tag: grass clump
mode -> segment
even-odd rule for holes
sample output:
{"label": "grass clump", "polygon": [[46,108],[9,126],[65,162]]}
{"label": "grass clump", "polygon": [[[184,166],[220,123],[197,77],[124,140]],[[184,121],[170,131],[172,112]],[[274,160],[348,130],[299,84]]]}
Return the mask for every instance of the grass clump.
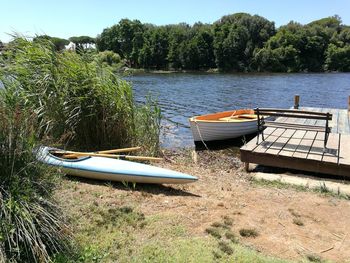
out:
{"label": "grass clump", "polygon": [[105,226],[109,224],[115,226],[121,225],[122,224],[126,224],[130,226],[136,227],[140,224],[139,223],[143,222],[145,218],[144,214],[137,212],[134,211],[132,207],[126,206],[118,208],[110,208],[107,210],[99,210],[98,212],[101,218],[97,223],[98,226]]}
{"label": "grass clump", "polygon": [[219,239],[222,237],[220,229],[214,227],[210,227],[205,230],[206,232],[207,233],[216,238]]}
{"label": "grass clump", "polygon": [[223,219],[224,220],[223,223],[227,226],[229,227],[233,225],[233,219],[227,216],[224,216]]}
{"label": "grass clump", "polygon": [[304,226],[304,225],[303,221],[299,218],[294,218],[293,221],[294,224],[300,226]]}
{"label": "grass clump", "polygon": [[211,226],[215,228],[229,229],[229,226],[224,223],[217,222],[213,222]]}
{"label": "grass clump", "polygon": [[321,263],[325,261],[319,256],[320,255],[315,254],[307,254],[306,257],[308,261],[316,263]]}
{"label": "grass clump", "polygon": [[225,234],[226,239],[230,240],[232,243],[238,243],[238,239],[235,234],[231,231],[227,231]]}
{"label": "grass clump", "polygon": [[258,236],[259,234],[257,230],[252,228],[243,228],[239,230],[240,235],[243,237],[252,237],[254,238]]}
{"label": "grass clump", "polygon": [[53,172],[37,163],[33,154],[37,140],[37,117],[35,113],[22,111],[15,95],[11,96],[0,90],[0,206],[0,262],[49,262],[51,256],[58,252],[69,252],[70,233],[60,210],[52,200],[51,194],[55,184],[56,177]]}
{"label": "grass clump", "polygon": [[227,242],[223,241],[219,241],[218,244],[219,249],[223,252],[228,255],[232,255],[234,251],[233,249]]}

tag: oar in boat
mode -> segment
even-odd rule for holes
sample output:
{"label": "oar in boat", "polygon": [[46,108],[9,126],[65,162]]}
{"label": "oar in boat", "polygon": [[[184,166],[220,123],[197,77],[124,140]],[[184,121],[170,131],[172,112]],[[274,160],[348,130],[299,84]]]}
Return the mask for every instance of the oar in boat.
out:
{"label": "oar in boat", "polygon": [[99,153],[89,153],[69,151],[58,151],[53,153],[64,153],[73,154],[76,156],[85,156],[104,157],[110,158],[125,159],[132,160],[151,161],[162,161],[163,159],[161,158],[144,156],[140,156],[122,155],[107,154]]}
{"label": "oar in boat", "polygon": [[[117,149],[106,150],[94,152],[90,152],[88,153],[105,154],[109,154],[125,152],[129,152],[136,151],[141,149],[142,148],[138,146],[138,147],[123,148]],[[62,157],[67,158],[76,158],[77,156],[77,155],[73,153],[74,154],[66,154]],[[64,152],[62,153],[66,153],[68,152]]]}

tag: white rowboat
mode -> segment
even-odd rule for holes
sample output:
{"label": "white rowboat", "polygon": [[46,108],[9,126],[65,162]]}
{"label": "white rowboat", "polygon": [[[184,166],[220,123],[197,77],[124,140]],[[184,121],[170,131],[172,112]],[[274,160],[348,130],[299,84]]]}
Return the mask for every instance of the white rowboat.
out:
{"label": "white rowboat", "polygon": [[239,109],[241,110],[236,110],[221,112],[193,117],[189,119],[190,125],[192,131],[193,137],[195,142],[200,141],[208,141],[223,140],[235,138],[245,135],[251,134],[257,132],[257,117],[252,109]]}

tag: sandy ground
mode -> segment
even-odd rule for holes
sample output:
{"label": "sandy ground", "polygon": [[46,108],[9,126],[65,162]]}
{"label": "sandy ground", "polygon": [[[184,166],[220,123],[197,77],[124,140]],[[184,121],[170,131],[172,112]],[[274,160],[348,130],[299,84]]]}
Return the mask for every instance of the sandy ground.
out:
{"label": "sandy ground", "polygon": [[86,196],[85,202],[107,202],[113,205],[119,205],[132,204],[146,215],[165,215],[173,214],[184,218],[182,223],[186,225],[192,235],[201,236],[207,235],[205,229],[215,222],[222,222],[224,216],[232,218],[233,222],[232,230],[239,236],[239,230],[243,228],[255,228],[260,235],[255,238],[240,238],[240,242],[257,250],[264,254],[284,259],[299,260],[310,254],[316,254],[323,258],[338,262],[344,262],[350,260],[350,200],[314,192],[302,191],[292,188],[281,188],[259,184],[251,180],[250,175],[244,172],[242,164],[234,151],[216,151],[210,152],[204,151],[194,154],[189,150],[178,152],[166,152],[167,160],[156,165],[195,175],[199,178],[198,182],[186,185],[169,185],[165,186],[149,185],[137,185],[135,189],[129,189],[119,183],[115,183],[112,187],[94,181],[82,180],[75,186],[79,191],[72,191],[66,188],[60,189],[57,194],[66,198],[76,198],[74,195],[83,190],[87,192],[98,192],[98,196],[90,195]]}

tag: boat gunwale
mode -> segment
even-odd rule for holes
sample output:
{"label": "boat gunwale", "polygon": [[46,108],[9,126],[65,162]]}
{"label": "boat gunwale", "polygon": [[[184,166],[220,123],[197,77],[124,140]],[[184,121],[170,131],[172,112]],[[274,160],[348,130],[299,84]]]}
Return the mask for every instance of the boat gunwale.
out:
{"label": "boat gunwale", "polygon": [[191,122],[195,122],[193,123],[199,122],[204,123],[202,122],[209,123],[229,123],[231,124],[236,123],[234,124],[240,123],[253,122],[257,122],[257,119],[247,119],[243,121],[239,121],[235,122],[236,121],[217,120],[198,120],[195,118],[200,117],[203,115],[199,115],[201,116],[196,116],[189,118],[190,123]]}
{"label": "boat gunwale", "polygon": [[[228,115],[225,117],[236,116],[246,114],[254,114],[254,110],[252,109],[246,108],[248,109],[239,109],[227,111],[213,113],[201,115],[194,116],[190,118],[189,119],[190,122],[213,123],[239,123],[252,122],[256,122],[257,120],[257,118],[247,119],[245,119],[241,121],[232,121],[215,119],[196,119],[199,118],[212,117],[216,115]],[[237,112],[237,115],[234,115],[235,112]],[[219,118],[224,118],[222,117],[221,117]]]}
{"label": "boat gunwale", "polygon": [[[69,159],[61,158],[57,156],[56,156],[49,151],[56,150],[60,150],[58,149],[52,148],[48,148],[48,150],[44,152],[47,152],[47,155],[62,162],[78,162],[89,159],[90,157],[91,159],[91,156],[87,156],[76,159]],[[48,157],[43,157],[46,158]]]}

